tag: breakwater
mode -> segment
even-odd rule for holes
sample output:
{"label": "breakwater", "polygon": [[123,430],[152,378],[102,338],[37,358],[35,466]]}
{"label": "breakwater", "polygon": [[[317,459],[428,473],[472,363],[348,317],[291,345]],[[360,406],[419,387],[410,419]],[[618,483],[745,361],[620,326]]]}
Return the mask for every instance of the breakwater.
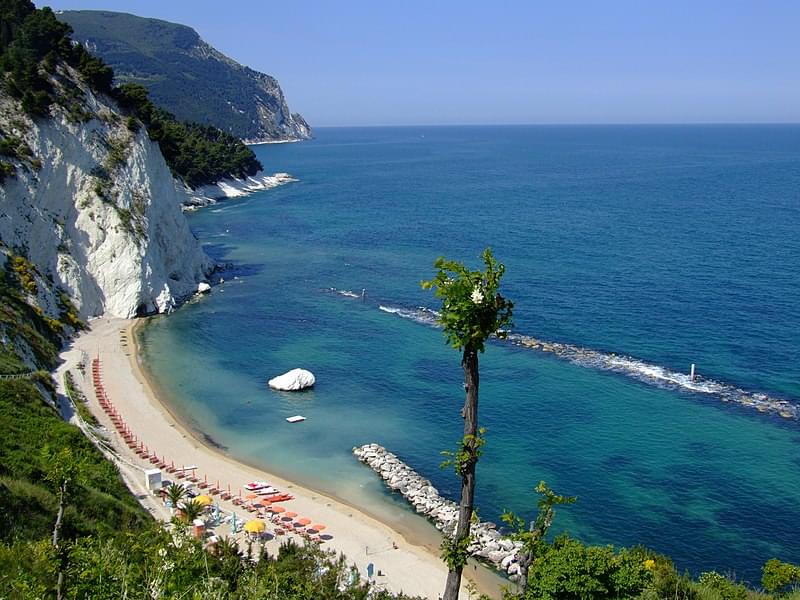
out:
{"label": "breakwater", "polygon": [[[446,535],[452,535],[458,522],[458,504],[441,496],[431,482],[420,475],[396,456],[380,445],[373,443],[353,448],[353,454],[377,473],[390,489],[402,495],[414,508],[416,512],[429,518],[437,528]],[[468,548],[470,555],[505,573],[514,581],[518,579],[520,568],[517,561],[517,554],[522,544],[511,540],[500,534],[495,523],[479,521],[471,525],[471,534],[472,540]]]}
{"label": "breakwater", "polygon": [[543,341],[530,336],[511,334],[507,339],[512,344],[529,349],[551,354],[580,366],[619,373],[648,384],[664,388],[714,396],[724,402],[734,403],[753,408],[761,412],[775,414],[788,419],[800,420],[800,406],[786,399],[776,398],[763,393],[751,392],[732,385],[698,375],[694,376],[642,361],[632,357],[583,348],[575,345]]}
{"label": "breakwater", "polygon": [[[531,336],[513,333],[509,335],[503,343],[509,343],[526,349],[549,354],[582,367],[613,372],[657,387],[714,397],[725,403],[734,403],[765,413],[777,415],[787,419],[800,420],[800,404],[787,399],[775,397],[765,393],[749,391],[736,386],[699,375],[694,376],[624,355],[596,350],[571,344],[545,341]],[[439,312],[425,307],[410,308],[388,305],[378,305],[381,311],[431,327],[438,327]]]}

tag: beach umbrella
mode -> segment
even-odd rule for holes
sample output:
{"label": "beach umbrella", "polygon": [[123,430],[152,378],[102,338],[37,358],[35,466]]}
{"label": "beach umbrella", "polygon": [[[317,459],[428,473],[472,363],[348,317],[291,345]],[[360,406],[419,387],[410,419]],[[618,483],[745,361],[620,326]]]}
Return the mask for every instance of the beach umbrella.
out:
{"label": "beach umbrella", "polygon": [[270,505],[272,501],[270,499],[266,498],[262,498],[260,501],[260,505],[261,504],[264,506],[268,506]]}
{"label": "beach umbrella", "polygon": [[325,529],[326,529],[326,525],[322,524],[315,524],[311,526],[311,529],[313,529],[317,531],[321,531]]}
{"label": "beach umbrella", "polygon": [[260,520],[252,520],[245,523],[244,530],[249,533],[261,533],[265,531],[266,527],[264,522]]}
{"label": "beach umbrella", "polygon": [[288,512],[286,512],[284,516],[287,517],[294,519],[293,518],[297,517],[297,513],[290,511]]}
{"label": "beach umbrella", "polygon": [[258,495],[253,493],[250,493],[245,496],[246,499],[251,500],[252,500],[258,497]]}
{"label": "beach umbrella", "polygon": [[296,523],[301,526],[305,527],[307,525],[311,524],[311,520],[307,518],[299,518]]}
{"label": "beach umbrella", "polygon": [[267,509],[271,512],[277,514],[285,512],[286,510],[283,506],[277,505],[272,505]]}
{"label": "beach umbrella", "polygon": [[203,506],[208,506],[212,504],[213,503],[213,499],[209,496],[205,494],[196,497],[195,500],[198,503]]}

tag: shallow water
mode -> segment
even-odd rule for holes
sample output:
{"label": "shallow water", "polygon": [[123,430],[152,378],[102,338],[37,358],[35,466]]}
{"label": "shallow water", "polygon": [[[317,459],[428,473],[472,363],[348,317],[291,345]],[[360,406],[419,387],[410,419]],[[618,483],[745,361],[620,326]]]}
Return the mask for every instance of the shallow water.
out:
{"label": "shallow water", "polygon": [[[189,221],[210,254],[234,266],[214,292],[143,330],[144,357],[176,409],[234,454],[397,519],[397,505],[372,473],[349,454],[353,446],[374,441],[386,445],[448,495],[457,492],[455,476],[439,469],[440,451],[452,447],[460,435],[461,376],[458,354],[446,346],[440,331],[412,316],[437,306],[432,294],[419,289],[419,280],[432,276],[434,259],[441,254],[475,264],[482,248],[490,244],[507,267],[506,292],[515,302],[515,333],[635,359],[680,375],[694,362],[702,376],[733,388],[797,403],[800,398],[800,168],[800,126],[697,126],[693,127],[517,127],[320,129],[314,142],[256,147],[267,170],[292,172],[300,182],[192,214]],[[644,544],[672,556],[680,569],[732,571],[757,583],[761,563],[774,556],[800,562],[800,423],[679,386],[614,372],[506,343],[492,343],[481,359],[481,418],[490,439],[479,467],[477,500],[482,518],[495,519],[504,508],[532,515],[536,500],[531,490],[541,478],[561,493],[578,495],[579,503],[559,511],[555,526],[591,543]],[[297,365],[314,371],[318,384],[313,391],[292,395],[268,391],[265,380]],[[309,420],[290,426],[283,418],[300,413]]]}

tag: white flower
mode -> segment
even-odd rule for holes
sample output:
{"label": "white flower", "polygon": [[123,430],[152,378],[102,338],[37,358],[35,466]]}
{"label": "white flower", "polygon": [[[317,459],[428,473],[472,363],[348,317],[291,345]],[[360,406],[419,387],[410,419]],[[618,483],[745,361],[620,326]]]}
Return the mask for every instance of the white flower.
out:
{"label": "white flower", "polygon": [[167,554],[167,550],[164,548],[160,548],[158,551],[158,555],[162,558],[164,558]]}
{"label": "white flower", "polygon": [[472,292],[471,296],[471,300],[472,300],[474,304],[481,304],[484,300],[484,296],[480,288],[476,287]]}

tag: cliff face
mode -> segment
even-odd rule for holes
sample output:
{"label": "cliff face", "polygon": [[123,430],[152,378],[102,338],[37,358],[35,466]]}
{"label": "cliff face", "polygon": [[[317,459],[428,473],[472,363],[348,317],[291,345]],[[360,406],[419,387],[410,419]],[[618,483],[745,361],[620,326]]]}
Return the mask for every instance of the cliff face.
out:
{"label": "cliff face", "polygon": [[59,314],[59,295],[68,294],[83,318],[105,313],[127,318],[140,314],[165,311],[193,292],[214,267],[191,232],[179,206],[187,200],[185,190],[173,178],[157,145],[150,141],[143,126],[120,115],[112,100],[97,96],[79,82],[76,74],[66,67],[59,67],[61,76],[79,86],[84,94],[80,113],[52,105],[51,118],[33,120],[23,114],[17,102],[0,92],[0,132],[4,140],[13,140],[18,150],[3,161],[15,168],[0,185],[0,252],[26,258],[36,284],[31,300],[47,314]]}
{"label": "cliff face", "polygon": [[278,81],[273,77],[246,67],[226,56],[202,40],[196,31],[183,25],[121,13],[105,11],[64,11],[57,16],[73,28],[73,38],[113,67],[118,82],[138,83],[148,88],[153,101],[176,115],[178,119],[213,125],[248,142],[256,142],[311,138],[311,128],[299,114],[290,111]]}

